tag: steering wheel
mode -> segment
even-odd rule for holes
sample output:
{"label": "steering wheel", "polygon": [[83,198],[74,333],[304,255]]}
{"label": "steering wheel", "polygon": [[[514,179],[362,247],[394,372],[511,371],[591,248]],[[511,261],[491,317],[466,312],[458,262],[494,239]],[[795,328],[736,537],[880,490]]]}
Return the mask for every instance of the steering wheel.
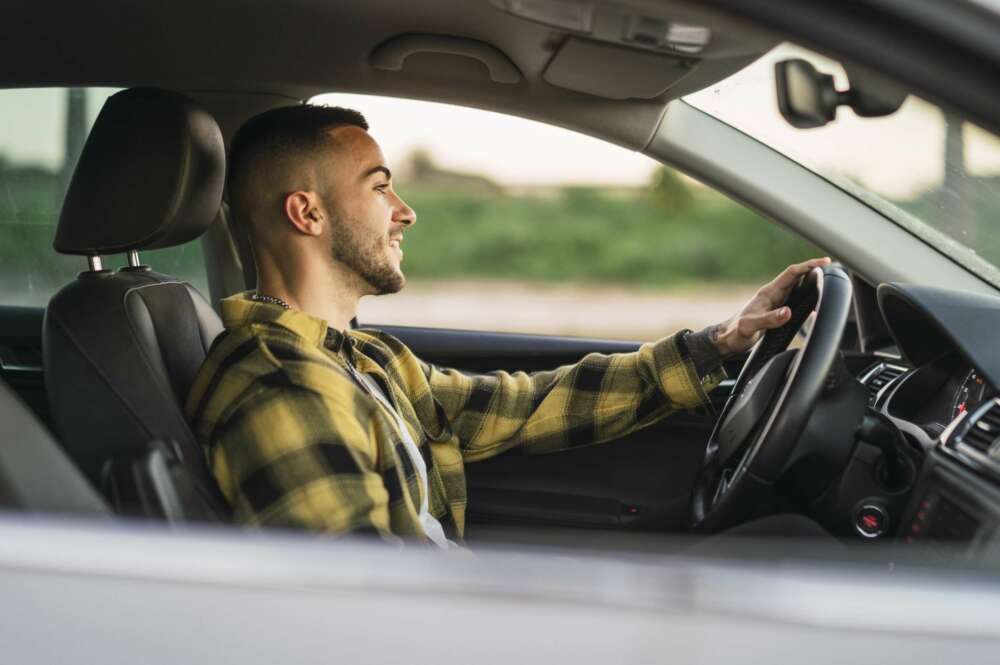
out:
{"label": "steering wheel", "polygon": [[[822,391],[837,355],[852,303],[852,284],[842,267],[831,265],[810,271],[791,292],[785,304],[791,308],[791,319],[780,328],[766,331],[754,348],[745,364],[708,440],[705,455],[695,481],[691,505],[691,527],[694,532],[712,533],[745,521],[760,499],[768,496],[792,455]],[[798,349],[787,349],[799,328],[815,308],[816,318],[804,345]]]}

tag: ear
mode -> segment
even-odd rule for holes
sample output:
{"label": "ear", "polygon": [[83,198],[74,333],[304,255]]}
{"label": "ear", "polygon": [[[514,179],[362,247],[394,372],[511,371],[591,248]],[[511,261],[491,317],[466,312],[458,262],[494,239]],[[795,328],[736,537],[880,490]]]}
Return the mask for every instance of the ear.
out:
{"label": "ear", "polygon": [[284,202],[284,212],[286,217],[295,228],[302,233],[311,236],[319,236],[322,232],[324,217],[323,210],[316,192],[297,190],[286,195]]}

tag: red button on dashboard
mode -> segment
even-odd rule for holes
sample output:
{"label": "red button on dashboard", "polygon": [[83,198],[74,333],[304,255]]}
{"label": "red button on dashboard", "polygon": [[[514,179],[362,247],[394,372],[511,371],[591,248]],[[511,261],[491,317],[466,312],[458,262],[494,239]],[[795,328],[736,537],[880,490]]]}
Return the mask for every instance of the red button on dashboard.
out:
{"label": "red button on dashboard", "polygon": [[866,538],[876,538],[882,535],[888,529],[888,517],[885,510],[877,504],[864,504],[857,511],[855,517],[855,527],[859,534]]}

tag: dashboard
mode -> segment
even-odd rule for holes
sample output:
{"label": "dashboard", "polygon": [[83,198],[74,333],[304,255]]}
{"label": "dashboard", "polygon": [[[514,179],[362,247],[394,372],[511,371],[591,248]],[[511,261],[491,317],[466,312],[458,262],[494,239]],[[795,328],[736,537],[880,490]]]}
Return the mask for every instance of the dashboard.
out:
{"label": "dashboard", "polygon": [[904,371],[894,384],[889,384],[891,400],[883,397],[886,413],[894,418],[902,419],[919,427],[932,437],[939,437],[952,422],[964,415],[975,411],[983,404],[1000,394],[985,378],[983,372],[966,361],[956,352],[947,352],[942,357],[920,367],[915,371]]}
{"label": "dashboard", "polygon": [[951,400],[950,419],[954,419],[971,411],[976,411],[981,404],[997,395],[997,391],[987,384],[981,372],[975,368],[970,368],[954,392]]}
{"label": "dashboard", "polygon": [[1000,344],[995,332],[1000,331],[1000,298],[909,285],[883,284],[877,290],[878,306],[899,353],[881,358],[858,376],[870,392],[870,406],[892,422],[904,435],[906,456],[914,471],[907,492],[866,498],[865,505],[879,507],[894,524],[889,531],[903,549],[917,543],[926,545],[918,549],[944,560],[975,559],[986,549],[995,548],[1000,532],[1000,389]]}

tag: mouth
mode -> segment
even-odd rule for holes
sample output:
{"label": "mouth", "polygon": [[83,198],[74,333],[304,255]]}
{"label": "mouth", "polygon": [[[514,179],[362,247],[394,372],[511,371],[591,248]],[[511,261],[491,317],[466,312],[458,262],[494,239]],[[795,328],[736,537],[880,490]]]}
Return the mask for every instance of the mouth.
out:
{"label": "mouth", "polygon": [[398,253],[401,259],[403,255],[403,251],[401,247],[402,238],[400,237],[390,239],[389,243],[390,247],[394,248]]}

